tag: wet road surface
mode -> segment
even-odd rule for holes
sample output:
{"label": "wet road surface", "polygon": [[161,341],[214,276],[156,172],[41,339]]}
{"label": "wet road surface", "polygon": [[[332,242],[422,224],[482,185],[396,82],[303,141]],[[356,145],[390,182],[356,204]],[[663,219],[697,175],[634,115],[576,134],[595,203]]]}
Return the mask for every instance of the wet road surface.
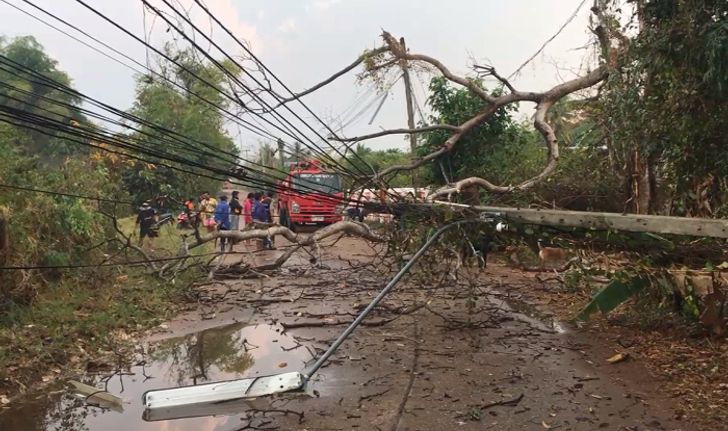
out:
{"label": "wet road surface", "polygon": [[[142,420],[141,396],[146,390],[298,370],[325,348],[382,285],[383,280],[365,272],[337,268],[306,273],[290,269],[277,278],[219,283],[207,288],[204,306],[180,317],[139,345],[134,365],[117,373],[81,376],[84,381],[102,389],[108,380],[108,391],[125,399],[122,412],[90,406],[60,387],[47,396],[34,396],[0,414],[0,430],[109,430],[228,431],[249,429],[294,430],[547,430],[691,430],[690,425],[673,421],[671,401],[662,395],[641,366],[631,361],[610,365],[596,342],[566,325],[535,315],[526,304],[504,299],[502,288],[495,290],[485,282],[472,291],[455,282],[433,294],[406,284],[396,289],[364,327],[359,328],[310,383],[307,394],[288,395],[229,405],[225,415],[149,422]],[[355,240],[344,240],[342,246],[352,255],[358,246]]]}

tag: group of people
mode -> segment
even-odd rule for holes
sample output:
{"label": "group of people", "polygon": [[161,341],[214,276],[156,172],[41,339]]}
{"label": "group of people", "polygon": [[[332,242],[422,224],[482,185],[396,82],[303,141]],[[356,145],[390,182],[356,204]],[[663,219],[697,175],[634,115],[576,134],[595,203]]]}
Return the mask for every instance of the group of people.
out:
{"label": "group of people", "polygon": [[[224,231],[231,230],[236,231],[254,223],[261,225],[267,225],[273,223],[273,192],[262,192],[248,193],[247,197],[241,201],[239,191],[233,191],[229,202],[227,195],[223,194],[216,198],[207,192],[201,194],[197,202],[192,198],[188,198],[183,205],[187,220],[192,227],[197,227],[201,225],[211,231],[218,230]],[[158,211],[153,208],[147,200],[138,210],[137,223],[140,228],[140,246],[145,237],[151,237],[155,236],[153,231]],[[273,239],[267,238],[258,243],[258,249],[274,249]],[[229,241],[225,238],[220,238],[220,246],[223,253],[228,245],[232,249],[233,241]]]}

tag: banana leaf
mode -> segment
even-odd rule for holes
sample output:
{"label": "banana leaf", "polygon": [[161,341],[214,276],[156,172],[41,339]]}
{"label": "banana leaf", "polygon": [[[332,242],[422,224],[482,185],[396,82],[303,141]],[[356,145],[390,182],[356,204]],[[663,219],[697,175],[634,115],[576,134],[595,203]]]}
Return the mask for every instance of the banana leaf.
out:
{"label": "banana leaf", "polygon": [[605,314],[612,310],[642,290],[649,285],[649,280],[644,277],[633,277],[627,280],[613,279],[607,285],[594,295],[592,299],[579,313],[575,319],[585,321],[594,313],[600,311]]}

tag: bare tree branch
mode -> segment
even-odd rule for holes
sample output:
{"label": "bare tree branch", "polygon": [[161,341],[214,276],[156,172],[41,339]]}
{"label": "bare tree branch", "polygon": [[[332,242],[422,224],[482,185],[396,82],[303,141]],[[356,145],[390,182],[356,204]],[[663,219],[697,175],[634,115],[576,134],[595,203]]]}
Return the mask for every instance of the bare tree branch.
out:
{"label": "bare tree branch", "polygon": [[380,47],[373,50],[365,52],[361,55],[353,62],[344,68],[335,73],[328,78],[309,88],[293,95],[293,96],[285,98],[281,98],[278,104],[273,109],[277,108],[289,102],[296,100],[313,92],[329,84],[358,66],[367,59],[387,51],[388,47]]}
{"label": "bare tree branch", "polygon": [[123,241],[117,237],[115,240],[122,244],[126,248],[130,248],[134,250],[140,254],[147,261],[149,266],[156,272],[158,270],[155,264],[149,255],[140,247],[133,244],[132,241],[131,236],[124,233],[118,224],[118,220],[115,215],[102,211],[98,212],[112,221],[112,225],[115,230],[123,239]]}
{"label": "bare tree branch", "polygon": [[486,108],[474,117],[465,122],[458,127],[460,131],[454,134],[444,142],[439,149],[421,158],[412,160],[409,164],[393,165],[386,168],[376,174],[375,179],[402,171],[415,169],[421,166],[427,162],[435,159],[449,152],[461,137],[470,130],[488,119],[492,114],[496,112],[499,106],[494,104]]}
{"label": "bare tree branch", "polygon": [[435,199],[442,196],[454,193],[459,193],[463,188],[471,186],[478,186],[495,193],[505,193],[517,190],[525,190],[534,186],[553,173],[557,165],[559,154],[559,148],[556,136],[552,128],[546,120],[546,116],[551,107],[559,100],[569,94],[593,86],[607,77],[607,67],[603,65],[593,71],[581,77],[562,83],[543,93],[529,93],[525,99],[520,97],[524,94],[519,92],[509,94],[498,98],[495,106],[500,107],[515,101],[538,99],[534,121],[534,125],[544,138],[548,153],[547,163],[541,173],[515,186],[499,186],[479,177],[473,177],[462,180],[438,190],[427,199]]}
{"label": "bare tree branch", "polygon": [[383,31],[382,36],[390,51],[395,58],[411,61],[418,61],[427,63],[433,66],[439,70],[441,74],[451,81],[455,82],[467,88],[487,102],[491,103],[495,103],[495,98],[483,89],[477,85],[476,81],[463,77],[458,76],[453,73],[442,63],[438,60],[432,57],[424,55],[407,53],[398,40],[386,31]]}
{"label": "bare tree branch", "polygon": [[318,230],[310,235],[298,234],[283,226],[272,226],[266,229],[256,229],[244,231],[217,231],[201,236],[193,243],[189,245],[189,250],[219,238],[242,240],[271,238],[277,236],[282,236],[294,244],[288,250],[276,259],[273,263],[254,268],[258,270],[271,270],[280,267],[298,250],[306,246],[316,246],[318,242],[337,234],[346,234],[358,236],[373,242],[384,242],[383,238],[371,231],[367,224],[350,221],[341,221]]}
{"label": "bare tree branch", "polygon": [[472,68],[481,76],[491,76],[498,80],[505,86],[513,93],[517,92],[515,89],[509,81],[509,80],[497,73],[497,72],[493,66],[485,66],[476,64]]}

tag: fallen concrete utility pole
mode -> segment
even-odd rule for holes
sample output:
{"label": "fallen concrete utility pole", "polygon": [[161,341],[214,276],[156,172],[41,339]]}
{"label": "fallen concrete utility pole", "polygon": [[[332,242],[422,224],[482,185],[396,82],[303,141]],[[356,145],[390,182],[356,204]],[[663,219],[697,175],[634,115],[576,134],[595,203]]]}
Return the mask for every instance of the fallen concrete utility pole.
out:
{"label": "fallen concrete utility pole", "polygon": [[589,212],[560,210],[515,208],[484,206],[472,206],[442,201],[433,201],[432,206],[444,206],[464,208],[470,208],[476,211],[501,214],[506,220],[516,223],[550,226],[576,227],[588,229],[625,231],[632,232],[647,232],[657,234],[683,235],[701,237],[724,238],[728,239],[728,220],[649,215],[627,214],[600,212]]}

